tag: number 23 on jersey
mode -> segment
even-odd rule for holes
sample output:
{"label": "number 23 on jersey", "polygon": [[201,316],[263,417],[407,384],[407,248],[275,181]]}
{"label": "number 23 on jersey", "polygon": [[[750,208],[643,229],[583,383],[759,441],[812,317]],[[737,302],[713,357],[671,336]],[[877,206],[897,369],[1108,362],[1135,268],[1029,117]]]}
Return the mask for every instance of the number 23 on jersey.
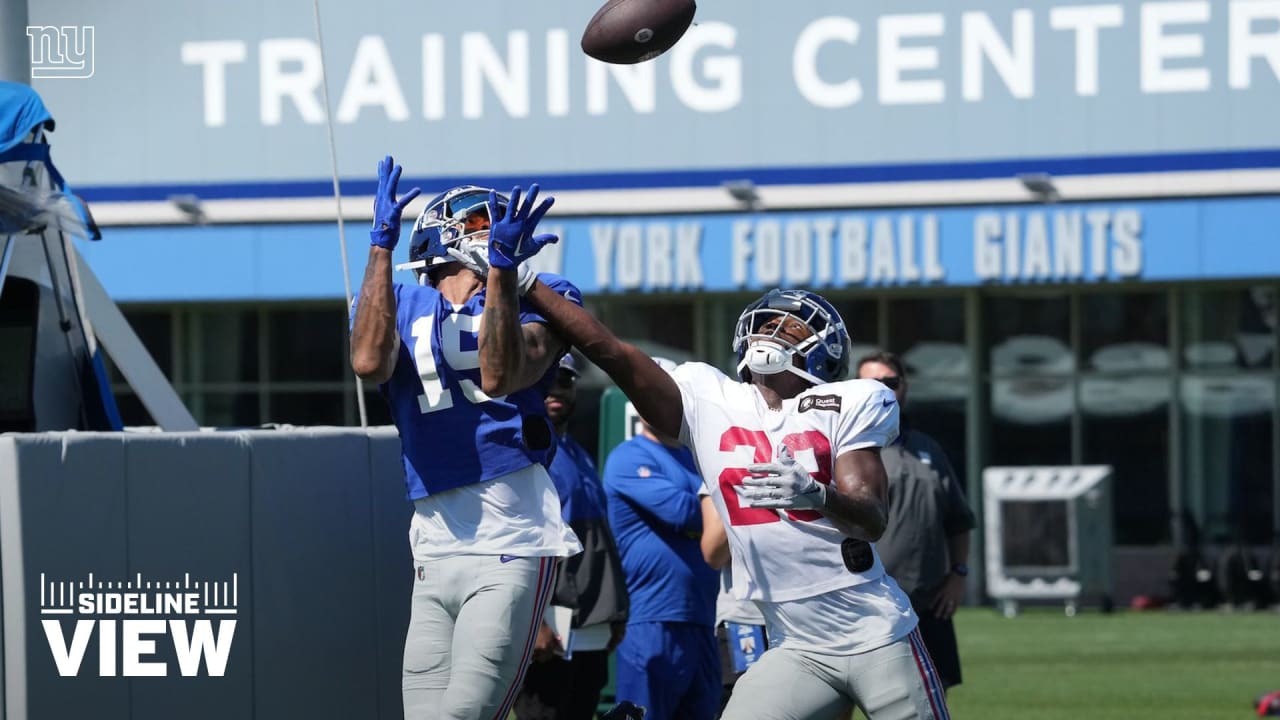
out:
{"label": "number 23 on jersey", "polygon": [[[727,467],[720,474],[718,480],[731,525],[740,526],[779,522],[783,519],[777,510],[765,508],[753,508],[743,505],[737,489],[750,474],[745,468]],[[795,456],[806,450],[812,450],[818,469],[810,472],[813,479],[825,485],[830,484],[832,463],[830,442],[824,435],[816,430],[809,430],[791,434],[783,438],[782,442]],[[752,448],[754,452],[752,463],[767,463],[773,461],[773,449],[766,432],[738,427],[732,427],[720,436],[720,451],[731,452],[743,447]],[[785,515],[793,521],[808,522],[822,519],[822,514],[816,510],[787,510]]]}

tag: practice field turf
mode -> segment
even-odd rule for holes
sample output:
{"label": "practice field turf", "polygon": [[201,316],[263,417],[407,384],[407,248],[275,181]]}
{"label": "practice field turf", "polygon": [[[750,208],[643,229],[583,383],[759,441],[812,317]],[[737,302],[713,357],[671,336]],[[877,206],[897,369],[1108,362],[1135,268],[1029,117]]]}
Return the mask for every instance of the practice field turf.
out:
{"label": "practice field turf", "polygon": [[1008,620],[991,609],[966,609],[956,617],[965,682],[950,693],[950,707],[956,720],[1245,720],[1253,716],[1249,701],[1266,691],[1280,689],[1280,612],[1119,612],[1110,616],[1083,609],[1075,618],[1066,618],[1060,610],[1034,609]]}

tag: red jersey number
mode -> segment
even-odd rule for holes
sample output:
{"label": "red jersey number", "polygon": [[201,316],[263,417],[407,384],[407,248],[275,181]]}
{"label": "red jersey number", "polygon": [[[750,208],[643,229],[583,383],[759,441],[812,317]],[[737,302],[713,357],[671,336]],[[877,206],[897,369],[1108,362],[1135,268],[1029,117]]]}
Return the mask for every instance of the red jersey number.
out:
{"label": "red jersey number", "polygon": [[[718,479],[731,525],[740,526],[779,522],[781,517],[774,509],[745,507],[742,503],[737,488],[750,473],[744,468],[724,468]],[[820,483],[827,484],[831,483],[831,450],[829,440],[817,430],[809,430],[802,433],[794,433],[784,437],[782,442],[795,454],[805,450],[813,450],[818,469],[810,475]],[[723,434],[720,441],[720,451],[729,452],[742,447],[748,447],[754,450],[752,463],[767,463],[773,459],[773,448],[765,432],[738,427],[732,427]],[[785,513],[792,521],[814,521],[823,517],[817,510],[789,510]]]}

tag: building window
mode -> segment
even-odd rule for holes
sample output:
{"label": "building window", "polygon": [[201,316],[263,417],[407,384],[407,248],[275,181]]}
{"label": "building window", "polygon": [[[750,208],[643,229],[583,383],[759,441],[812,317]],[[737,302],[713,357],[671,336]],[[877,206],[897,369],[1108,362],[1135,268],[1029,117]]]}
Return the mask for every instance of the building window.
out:
{"label": "building window", "polygon": [[275,392],[270,395],[268,414],[272,422],[299,425],[347,425],[345,405],[349,394],[339,390],[332,391]]}
{"label": "building window", "polygon": [[616,335],[634,342],[651,355],[671,355],[673,360],[683,360],[692,356],[695,345],[695,320],[697,312],[693,301],[654,301],[631,297],[612,297],[598,306],[598,314]]}
{"label": "building window", "polygon": [[1177,394],[1181,414],[1185,499],[1194,516],[1201,518],[1203,534],[1210,540],[1227,541],[1239,533],[1249,542],[1269,542],[1273,535],[1275,453],[1273,428],[1276,403],[1276,341],[1277,311],[1275,287],[1267,285],[1238,288],[1212,288],[1189,290],[1183,295],[1183,339],[1180,359],[1183,369]]}
{"label": "building window", "polygon": [[909,382],[903,423],[929,434],[941,445],[962,483],[966,483],[966,418],[972,373],[965,338],[965,298],[958,295],[887,300],[887,336],[889,349],[901,356],[907,367]]}
{"label": "building window", "polygon": [[[879,311],[879,302],[873,298],[861,298],[838,300],[833,302],[843,321],[849,334],[852,347],[853,360],[882,347],[882,339]],[[851,368],[851,374],[856,372],[856,368]]]}
{"label": "building window", "polygon": [[1232,368],[1271,368],[1276,355],[1277,296],[1274,286],[1260,285],[1244,288],[1189,290],[1184,294],[1183,313],[1184,322],[1181,360],[1187,369],[1193,371],[1211,371]]}
{"label": "building window", "polygon": [[315,382],[340,383],[350,372],[347,361],[348,324],[340,306],[336,309],[278,310],[268,313],[268,338],[270,377],[271,382]]}
{"label": "building window", "polygon": [[1043,296],[999,296],[987,298],[983,305],[983,323],[987,331],[985,347],[990,369],[989,392],[992,419],[989,465],[1066,465],[1072,462],[1071,418],[1075,409],[1074,386],[1075,360],[1070,344],[1070,302],[1066,294]]}
{"label": "building window", "polygon": [[1170,539],[1169,456],[1169,402],[1173,385],[1168,337],[1168,294],[1164,292],[1122,293],[1082,294],[1079,313],[1081,374],[1078,387],[1081,422],[1082,463],[1113,466],[1112,489],[1116,541],[1120,544],[1153,544]]}
{"label": "building window", "polygon": [[[340,303],[310,305],[249,307],[186,305],[173,309],[125,308],[126,317],[199,424],[216,427],[242,427],[274,422],[303,425],[359,423],[354,393],[354,378],[347,363],[347,318]],[[149,425],[154,423],[116,368],[111,368],[113,386],[125,425]],[[385,401],[371,404],[373,418],[386,418]]]}
{"label": "building window", "polygon": [[190,349],[194,357],[192,367],[197,370],[196,381],[208,383],[252,383],[260,380],[259,335],[259,312],[255,310],[220,309],[211,308],[191,313],[194,329],[192,336],[199,339]]}

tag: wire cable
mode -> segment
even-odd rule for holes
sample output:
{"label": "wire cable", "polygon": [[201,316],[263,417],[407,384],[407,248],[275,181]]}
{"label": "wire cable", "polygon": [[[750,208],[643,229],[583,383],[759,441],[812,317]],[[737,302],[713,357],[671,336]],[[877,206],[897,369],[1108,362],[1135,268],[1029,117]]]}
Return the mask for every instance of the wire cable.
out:
{"label": "wire cable", "polygon": [[[349,313],[353,300],[344,224],[335,137],[327,76],[327,69],[324,57],[324,46],[321,24],[319,0],[313,0],[313,12],[316,37],[320,52],[321,86],[325,112],[326,127],[332,170],[332,180],[336,211],[346,304],[346,312]],[[362,379],[357,374],[355,378],[358,410],[361,428],[369,427]]]}

